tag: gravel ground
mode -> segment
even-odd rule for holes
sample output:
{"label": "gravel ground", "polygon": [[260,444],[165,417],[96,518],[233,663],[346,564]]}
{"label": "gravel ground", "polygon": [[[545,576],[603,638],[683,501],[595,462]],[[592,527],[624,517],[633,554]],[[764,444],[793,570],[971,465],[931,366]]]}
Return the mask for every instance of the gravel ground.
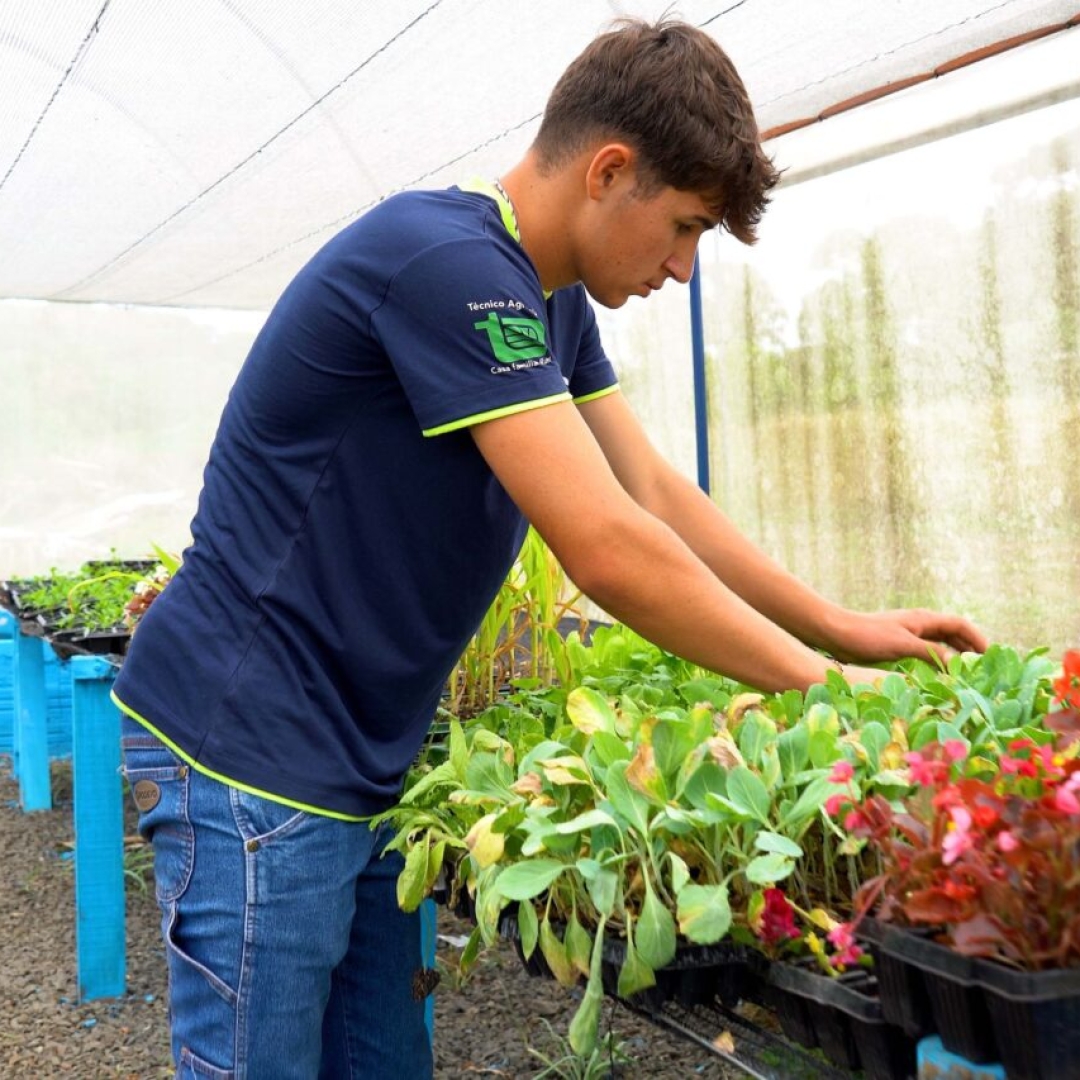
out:
{"label": "gravel ground", "polygon": [[[70,1076],[82,1080],[161,1080],[172,1075],[168,1049],[165,967],[152,891],[129,887],[127,901],[127,993],[121,998],[77,1003],[76,987],[70,768],[64,763],[53,763],[53,811],[22,814],[8,760],[0,759],[0,1014],[0,1076],[5,1080],[51,1080]],[[486,1077],[533,1078],[544,1066],[529,1048],[557,1057],[560,1052],[545,1023],[564,1034],[576,1004],[575,994],[548,980],[528,977],[509,944],[486,953],[475,975],[461,989],[444,982],[436,993],[436,1078]],[[608,1005],[604,1015],[630,1059],[615,1075],[643,1080],[732,1080],[743,1075],[703,1048],[669,1034],[622,1008]],[[440,909],[439,952],[448,962],[467,926]],[[134,833],[133,807],[128,805],[126,832]]]}

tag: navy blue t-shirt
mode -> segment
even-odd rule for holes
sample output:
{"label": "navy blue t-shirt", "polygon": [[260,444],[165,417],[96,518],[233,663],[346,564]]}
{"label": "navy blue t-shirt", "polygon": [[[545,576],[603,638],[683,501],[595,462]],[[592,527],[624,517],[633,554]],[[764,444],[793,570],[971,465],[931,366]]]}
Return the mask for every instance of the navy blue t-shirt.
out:
{"label": "navy blue t-shirt", "polygon": [[581,285],[544,296],[533,264],[503,224],[497,202],[483,194],[451,189],[393,195],[329,241],[289,284],[259,334],[228,398],[212,448],[184,565],[140,623],[114,688],[117,702],[203,772],[301,807],[338,816],[363,817],[389,806],[423,739],[449,673],[497,592],[523,541],[526,523],[472,442],[469,425],[503,414],[612,391],[617,383]]}

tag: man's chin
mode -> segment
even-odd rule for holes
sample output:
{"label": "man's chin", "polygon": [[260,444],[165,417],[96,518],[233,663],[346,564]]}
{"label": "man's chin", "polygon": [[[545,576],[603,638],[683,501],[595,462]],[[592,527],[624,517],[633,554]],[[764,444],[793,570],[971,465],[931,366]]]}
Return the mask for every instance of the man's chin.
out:
{"label": "man's chin", "polygon": [[620,308],[625,305],[630,295],[626,293],[607,293],[602,295],[592,290],[586,284],[586,291],[592,300],[604,307],[612,310]]}

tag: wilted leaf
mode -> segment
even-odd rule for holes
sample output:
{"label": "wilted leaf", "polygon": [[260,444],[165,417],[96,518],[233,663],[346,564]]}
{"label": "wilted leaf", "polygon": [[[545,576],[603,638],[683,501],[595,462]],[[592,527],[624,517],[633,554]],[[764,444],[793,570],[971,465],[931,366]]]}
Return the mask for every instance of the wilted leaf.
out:
{"label": "wilted leaf", "polygon": [[542,790],[542,779],[536,772],[527,772],[511,785],[510,789],[513,793],[521,795],[532,796],[539,795]]}
{"label": "wilted leaf", "polygon": [[564,943],[559,940],[546,916],[539,926],[539,943],[541,952],[558,982],[565,986],[574,986],[578,980],[578,974],[570,960]]}
{"label": "wilted leaf", "polygon": [[644,901],[635,926],[635,944],[643,960],[655,970],[664,966],[673,960],[676,952],[677,938],[675,920],[668,908],[657,898],[652,888],[646,887]]}
{"label": "wilted leaf", "polygon": [[523,954],[526,959],[531,957],[536,947],[538,940],[538,920],[535,908],[530,901],[521,901],[518,906],[518,926]]}
{"label": "wilted leaf", "polygon": [[658,803],[663,804],[667,802],[667,793],[662,774],[656,765],[653,746],[641,743],[636,749],[633,757],[626,768],[625,775],[627,782],[636,790]]}
{"label": "wilted leaf", "polygon": [[427,869],[430,846],[430,835],[425,833],[422,840],[413,845],[406,856],[404,867],[397,880],[397,895],[398,903],[402,910],[410,912],[416,910],[425,896],[425,883],[427,879]]}
{"label": "wilted leaf", "polygon": [[500,860],[504,851],[505,841],[504,834],[493,832],[493,826],[497,815],[492,813],[484,816],[475,823],[465,838],[466,845],[480,868],[491,866]]}
{"label": "wilted leaf", "polygon": [[593,942],[588,932],[582,927],[575,914],[572,914],[564,935],[564,943],[569,961],[582,975],[588,976],[590,968],[590,960]]}
{"label": "wilted leaf", "polygon": [[736,695],[729,704],[726,713],[728,721],[732,726],[736,725],[747,711],[761,705],[765,697],[759,693],[746,692]]}
{"label": "wilted leaf", "polygon": [[673,892],[677,895],[687,883],[690,878],[690,872],[686,863],[680,856],[673,852],[669,851],[668,858],[671,869],[671,882]]}
{"label": "wilted leaf", "polygon": [[578,686],[567,695],[566,710],[573,726],[587,735],[602,731],[615,734],[615,714],[607,700],[594,688]]}
{"label": "wilted leaf", "polygon": [[655,971],[638,955],[637,951],[628,941],[626,951],[620,970],[618,978],[617,990],[619,997],[628,998],[638,992],[656,985]]}
{"label": "wilted leaf", "polygon": [[706,744],[713,759],[722,767],[729,770],[746,763],[730,731],[725,729],[720,731],[714,736],[708,739]]}

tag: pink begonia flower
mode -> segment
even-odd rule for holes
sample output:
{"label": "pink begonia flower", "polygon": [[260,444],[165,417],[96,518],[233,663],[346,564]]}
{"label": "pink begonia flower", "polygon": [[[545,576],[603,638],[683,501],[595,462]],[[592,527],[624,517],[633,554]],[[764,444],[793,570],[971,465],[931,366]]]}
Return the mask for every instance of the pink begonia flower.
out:
{"label": "pink begonia flower", "polygon": [[828,777],[829,782],[839,784],[846,783],[851,780],[854,774],[854,769],[851,763],[846,760],[840,760],[835,762]]}
{"label": "pink begonia flower", "polygon": [[841,923],[828,932],[827,938],[837,951],[832,958],[832,963],[842,968],[858,963],[863,954],[863,950],[856,942],[849,924]]}
{"label": "pink begonia flower", "polygon": [[912,782],[920,786],[932,787],[945,777],[945,763],[925,759],[921,753],[915,752],[909,752],[904,755],[904,759],[908,764],[910,769]]}
{"label": "pink begonia flower", "polygon": [[824,807],[826,814],[831,817],[836,817],[842,807],[848,800],[848,796],[843,793],[836,793],[831,795],[825,800]]}
{"label": "pink begonia flower", "polygon": [[1055,763],[1055,751],[1052,744],[1045,744],[1038,747],[1036,752],[1042,763],[1044,770],[1048,772],[1060,772],[1057,761]]}
{"label": "pink begonia flower", "polygon": [[1002,830],[996,837],[997,844],[1000,850],[1007,853],[1016,850],[1021,844],[1010,830]]}
{"label": "pink begonia flower", "polygon": [[948,831],[942,843],[944,865],[950,865],[956,861],[963,852],[971,848],[974,842],[970,834],[971,815],[963,806],[956,806],[949,809],[951,820]]}
{"label": "pink begonia flower", "polygon": [[1080,785],[1080,773],[1073,773],[1065,783],[1055,791],[1054,804],[1057,809],[1065,813],[1072,814],[1080,813],[1080,801],[1075,793]]}
{"label": "pink begonia flower", "polygon": [[945,742],[943,747],[946,757],[951,761],[958,761],[964,758],[967,754],[967,745],[963,740],[955,739],[950,739]]}

